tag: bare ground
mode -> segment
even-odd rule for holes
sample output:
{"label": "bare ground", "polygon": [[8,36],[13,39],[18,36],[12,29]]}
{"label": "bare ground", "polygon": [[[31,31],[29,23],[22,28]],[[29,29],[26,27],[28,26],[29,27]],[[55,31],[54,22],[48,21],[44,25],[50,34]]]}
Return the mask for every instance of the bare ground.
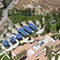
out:
{"label": "bare ground", "polygon": [[60,0],[19,0],[18,4],[16,6],[17,8],[22,9],[24,8],[23,5],[26,5],[31,3],[31,1],[33,5],[33,1],[38,2],[36,4],[41,6],[41,7],[46,10],[50,10],[53,9],[51,10],[58,8],[59,8],[60,11]]}

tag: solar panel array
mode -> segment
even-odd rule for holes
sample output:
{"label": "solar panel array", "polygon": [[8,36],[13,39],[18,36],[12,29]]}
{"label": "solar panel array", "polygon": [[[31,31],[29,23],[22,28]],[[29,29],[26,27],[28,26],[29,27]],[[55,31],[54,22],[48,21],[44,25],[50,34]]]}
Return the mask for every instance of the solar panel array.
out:
{"label": "solar panel array", "polygon": [[[16,34],[16,38],[12,36],[12,37],[9,38],[9,39],[12,44],[15,44],[16,43],[16,38],[20,41],[22,39],[23,36],[27,36],[28,35],[28,32],[30,34],[34,32],[34,30],[36,30],[38,28],[33,24],[32,23],[27,24],[29,25],[29,27],[28,26],[25,26],[23,28],[20,28],[18,29],[18,33]],[[2,43],[6,48],[10,47],[9,43],[7,39],[4,40]],[[30,27],[32,27],[30,28]],[[32,28],[32,29],[31,28]]]}
{"label": "solar panel array", "polygon": [[29,34],[30,34],[34,32],[36,29],[37,31],[37,26],[33,25],[35,24],[30,23],[28,24],[29,26],[30,27],[26,26],[24,26],[23,29],[21,28],[18,29],[18,32],[22,34],[23,36],[27,36],[29,32]]}

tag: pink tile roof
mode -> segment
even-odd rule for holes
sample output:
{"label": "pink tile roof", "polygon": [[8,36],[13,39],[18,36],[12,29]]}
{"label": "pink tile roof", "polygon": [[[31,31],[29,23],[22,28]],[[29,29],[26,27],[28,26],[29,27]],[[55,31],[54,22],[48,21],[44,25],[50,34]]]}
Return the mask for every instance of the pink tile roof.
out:
{"label": "pink tile roof", "polygon": [[46,53],[44,50],[40,55],[36,57],[33,55],[27,57],[26,60],[37,60],[35,59],[43,60],[47,60],[47,59],[46,55],[45,57]]}
{"label": "pink tile roof", "polygon": [[45,57],[46,53],[44,50],[36,59],[43,60],[47,60],[47,58],[46,55]]}
{"label": "pink tile roof", "polygon": [[[47,46],[52,43],[52,40],[49,39],[49,42],[42,46],[40,49],[36,50],[32,47],[35,45],[37,44],[35,43],[39,43],[36,41],[32,44],[30,44],[28,43],[15,49],[13,52],[15,55],[19,54],[19,53],[25,49],[25,50],[32,49],[35,53],[32,55],[31,56],[27,55],[28,56],[26,60],[34,60],[38,59],[41,60],[46,60],[47,58],[46,56],[45,58],[46,52],[45,51],[41,53],[41,54],[36,57],[35,56],[36,54],[45,48],[45,46]],[[44,37],[40,36],[34,39],[38,40],[39,38],[39,41],[43,40],[45,38],[46,34]],[[54,34],[50,33],[46,35],[48,35],[48,36],[52,36]],[[18,52],[17,53],[17,51],[18,51]],[[42,59],[42,58],[43,58],[44,59]]]}
{"label": "pink tile roof", "polygon": [[35,58],[32,54],[31,56],[29,56],[24,60],[35,60]]}
{"label": "pink tile roof", "polygon": [[60,44],[60,40],[57,39],[55,43],[53,45],[52,44],[53,48],[52,50],[56,51],[60,48],[55,48],[55,46]]}
{"label": "pink tile roof", "polygon": [[22,46],[17,47],[13,52],[16,56],[18,54],[25,49],[26,51],[26,47],[27,47],[31,44],[28,43]]}

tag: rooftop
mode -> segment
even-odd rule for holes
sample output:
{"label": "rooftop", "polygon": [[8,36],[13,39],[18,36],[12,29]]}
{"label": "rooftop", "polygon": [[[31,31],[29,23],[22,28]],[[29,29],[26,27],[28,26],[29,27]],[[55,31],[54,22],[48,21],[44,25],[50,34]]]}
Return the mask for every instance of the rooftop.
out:
{"label": "rooftop", "polygon": [[51,46],[53,46],[53,49],[51,50],[57,51],[59,49],[58,45],[60,44],[60,40],[57,39],[55,43]]}
{"label": "rooftop", "polygon": [[[51,37],[48,37],[53,35],[50,33],[48,34],[43,37],[41,36],[37,38],[34,38],[36,39],[34,40],[39,39],[39,41],[36,41],[32,44],[30,44],[28,43],[15,49],[13,52],[15,55],[19,54],[21,51],[26,50],[27,52],[27,56],[26,60],[31,60],[31,59],[35,60],[38,59],[42,59],[43,58],[45,60],[48,58],[44,55],[46,55],[45,47],[47,46],[51,46],[53,43],[54,42],[55,43]],[[45,43],[42,43],[43,42]],[[17,53],[17,51],[18,51],[18,52]]]}
{"label": "rooftop", "polygon": [[13,51],[14,54],[16,55],[20,53],[21,51],[26,50],[26,46],[27,47],[31,44],[28,43],[22,46],[20,46]]}

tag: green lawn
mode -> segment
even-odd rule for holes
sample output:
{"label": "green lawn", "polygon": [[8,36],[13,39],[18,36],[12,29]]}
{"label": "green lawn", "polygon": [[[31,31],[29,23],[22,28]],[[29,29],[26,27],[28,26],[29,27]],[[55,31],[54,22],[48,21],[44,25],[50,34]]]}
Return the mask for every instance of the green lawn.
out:
{"label": "green lawn", "polygon": [[19,23],[22,21],[26,21],[30,20],[34,21],[35,20],[42,20],[40,19],[44,16],[40,15],[38,15],[26,16],[15,14],[17,15],[12,15],[9,17],[10,19],[14,24]]}

